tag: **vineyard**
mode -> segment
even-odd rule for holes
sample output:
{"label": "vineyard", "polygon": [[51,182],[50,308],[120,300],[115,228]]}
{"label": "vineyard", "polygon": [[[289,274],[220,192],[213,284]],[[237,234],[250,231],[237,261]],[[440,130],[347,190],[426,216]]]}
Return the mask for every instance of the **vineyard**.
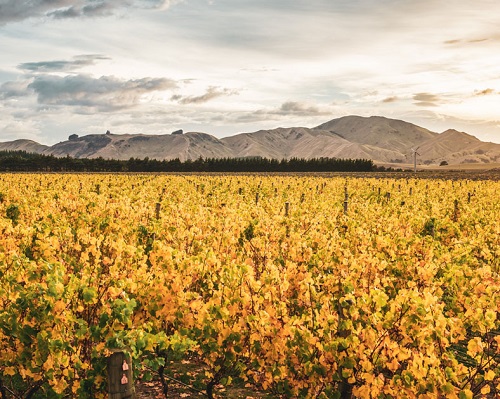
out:
{"label": "vineyard", "polygon": [[203,392],[206,398],[220,397],[221,391],[237,383],[271,398],[500,398],[500,181],[491,181],[331,177],[319,176],[233,176],[72,174],[1,174],[0,179],[0,399],[59,398],[104,398],[108,396],[107,359],[116,349],[130,354],[135,381],[160,380],[164,398],[170,398],[172,377]]}

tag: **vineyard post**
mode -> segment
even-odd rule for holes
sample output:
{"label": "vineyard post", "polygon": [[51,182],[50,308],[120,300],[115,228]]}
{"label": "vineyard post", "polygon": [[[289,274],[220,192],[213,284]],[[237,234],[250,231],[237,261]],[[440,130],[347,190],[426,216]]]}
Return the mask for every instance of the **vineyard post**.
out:
{"label": "vineyard post", "polygon": [[255,204],[258,205],[259,199],[259,193],[257,192],[255,196]]}
{"label": "vineyard post", "polygon": [[[347,318],[344,312],[344,308],[342,304],[340,298],[337,305],[338,319],[338,333],[339,337],[343,338],[347,338],[351,333],[350,329],[346,328],[345,321]],[[352,399],[352,393],[353,385],[348,382],[346,378],[342,377],[339,388],[340,388],[340,399]],[[348,307],[351,305],[351,301],[349,300],[345,302]]]}
{"label": "vineyard post", "polygon": [[452,217],[452,220],[455,222],[459,221],[458,220],[460,211],[459,208],[459,203],[458,199],[455,199],[454,202],[454,209]]}
{"label": "vineyard post", "polygon": [[345,188],[344,208],[344,214],[347,214],[348,210],[348,196],[347,185]]}
{"label": "vineyard post", "polygon": [[471,199],[471,194],[472,193],[468,192],[468,203],[470,203]]}
{"label": "vineyard post", "polygon": [[289,208],[290,204],[289,202],[285,202],[285,216],[288,217],[289,215]]}
{"label": "vineyard post", "polygon": [[108,359],[107,365],[108,371],[108,399],[136,399],[135,391],[133,381],[132,367],[130,358],[124,351],[115,351]]}
{"label": "vineyard post", "polygon": [[409,195],[412,196],[412,191],[413,191],[411,186],[409,189]]}
{"label": "vineyard post", "polygon": [[158,201],[158,203],[156,203],[155,215],[157,220],[161,217],[160,216],[161,205]]}

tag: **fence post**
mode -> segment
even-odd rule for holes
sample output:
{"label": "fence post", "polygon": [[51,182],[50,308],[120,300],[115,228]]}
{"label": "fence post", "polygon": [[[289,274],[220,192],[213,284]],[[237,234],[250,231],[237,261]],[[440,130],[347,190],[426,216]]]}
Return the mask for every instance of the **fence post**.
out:
{"label": "fence post", "polygon": [[108,399],[136,399],[135,390],[133,381],[132,366],[130,357],[124,351],[115,351],[108,359],[107,366],[108,370]]}
{"label": "fence post", "polygon": [[289,202],[285,202],[285,216],[288,217],[289,215],[289,208],[290,204]]}

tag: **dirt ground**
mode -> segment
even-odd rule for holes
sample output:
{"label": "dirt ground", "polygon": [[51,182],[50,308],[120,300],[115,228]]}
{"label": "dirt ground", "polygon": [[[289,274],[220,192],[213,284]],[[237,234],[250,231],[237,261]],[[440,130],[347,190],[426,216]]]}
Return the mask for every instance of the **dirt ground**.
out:
{"label": "dirt ground", "polygon": [[[195,399],[208,398],[204,392],[198,392],[178,383],[172,382],[169,385],[169,390],[167,398],[163,395],[161,385],[159,381],[153,381],[149,382],[136,382],[136,399],[173,399],[190,398]],[[263,392],[258,392],[254,387],[245,387],[237,385],[226,387],[220,386],[216,387],[215,394],[217,398],[248,399],[279,399],[275,396],[271,396]]]}

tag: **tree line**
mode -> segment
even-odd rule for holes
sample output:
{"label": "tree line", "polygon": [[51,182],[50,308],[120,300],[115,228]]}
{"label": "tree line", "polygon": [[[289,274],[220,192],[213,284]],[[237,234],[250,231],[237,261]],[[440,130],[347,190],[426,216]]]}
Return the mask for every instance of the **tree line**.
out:
{"label": "tree line", "polygon": [[372,160],[362,159],[349,159],[329,158],[325,157],[308,159],[300,158],[294,158],[278,160],[259,157],[229,158],[199,158],[195,160],[182,161],[178,158],[169,160],[161,160],[145,158],[131,158],[127,160],[105,159],[101,157],[97,158],[82,158],[62,157],[17,151],[0,151],[0,171],[5,172],[368,172],[378,170]]}

